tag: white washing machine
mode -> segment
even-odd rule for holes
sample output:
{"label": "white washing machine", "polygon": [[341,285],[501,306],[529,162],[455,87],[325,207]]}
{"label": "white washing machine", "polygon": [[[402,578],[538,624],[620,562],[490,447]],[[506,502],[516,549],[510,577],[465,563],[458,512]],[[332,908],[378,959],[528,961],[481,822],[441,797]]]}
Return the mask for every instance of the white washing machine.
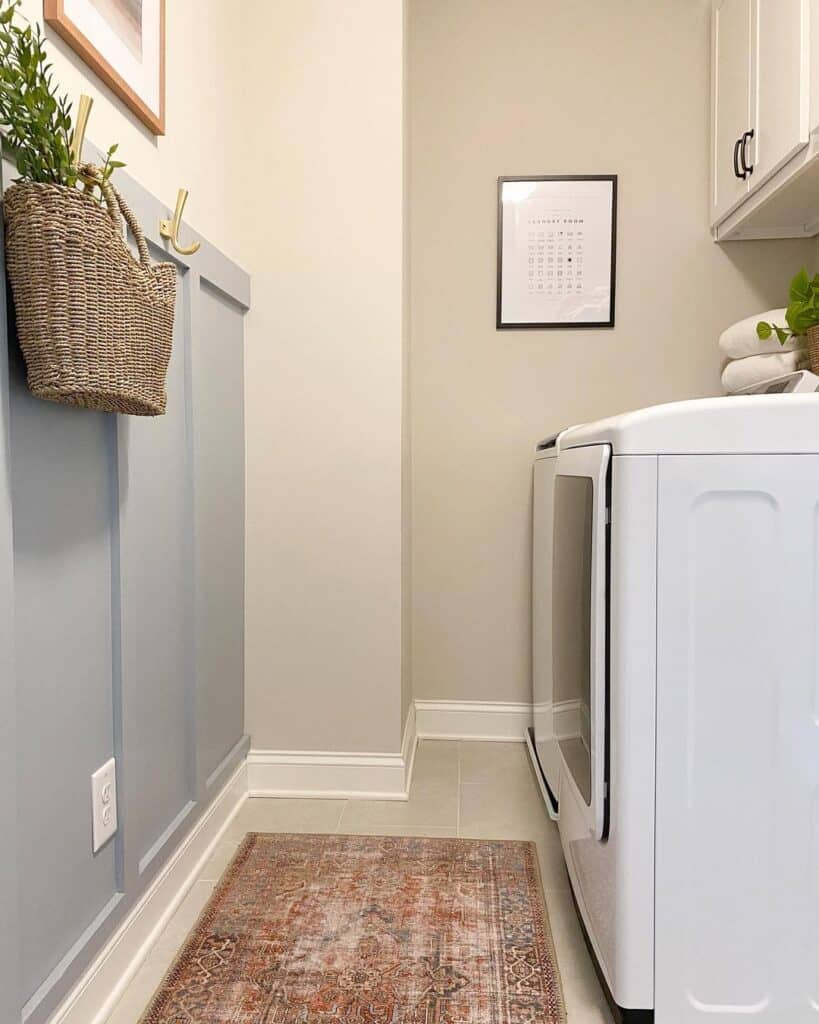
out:
{"label": "white washing machine", "polygon": [[698,400],[650,408],[562,433],[554,462],[552,582],[552,739],[557,748],[558,827],[578,912],[613,1003],[623,1019],[661,1024],[714,1024],[752,1019],[763,1024],[819,1023],[819,396],[794,394]]}

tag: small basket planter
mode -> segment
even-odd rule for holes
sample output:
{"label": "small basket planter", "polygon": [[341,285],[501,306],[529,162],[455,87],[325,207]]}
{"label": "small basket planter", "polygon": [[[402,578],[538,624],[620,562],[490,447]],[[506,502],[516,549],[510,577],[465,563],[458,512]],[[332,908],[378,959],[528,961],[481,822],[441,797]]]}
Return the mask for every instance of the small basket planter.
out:
{"label": "small basket planter", "polygon": [[814,326],[807,329],[806,334],[806,345],[811,372],[819,376],[819,326]]}
{"label": "small basket planter", "polygon": [[[89,165],[82,168],[83,176],[100,184],[106,203],[102,205],[89,193],[64,186],[24,181],[13,183],[4,194],[7,265],[15,306],[18,337],[26,364],[29,389],[39,398],[88,409],[145,416],[162,415],[167,408],[166,375],[171,354],[177,273],[172,263],[152,263],[142,230],[126,203],[97,169]],[[131,229],[140,256],[137,261],[123,239],[122,218]]]}

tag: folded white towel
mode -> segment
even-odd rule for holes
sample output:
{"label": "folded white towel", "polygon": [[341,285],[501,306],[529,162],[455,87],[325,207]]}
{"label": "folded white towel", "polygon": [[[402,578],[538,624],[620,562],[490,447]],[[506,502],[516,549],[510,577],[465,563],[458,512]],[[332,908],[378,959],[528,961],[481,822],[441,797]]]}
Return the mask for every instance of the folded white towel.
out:
{"label": "folded white towel", "polygon": [[790,351],[757,355],[730,361],[723,370],[721,380],[726,392],[730,394],[755,384],[807,367],[809,359],[806,350]]}
{"label": "folded white towel", "polygon": [[724,356],[731,359],[739,359],[760,354],[788,351],[801,347],[804,343],[804,338],[789,338],[782,347],[774,333],[770,339],[762,341],[757,337],[756,329],[758,322],[764,321],[786,327],[785,314],[786,310],[782,308],[772,310],[749,317],[734,324],[723,332],[719,340],[719,349]]}

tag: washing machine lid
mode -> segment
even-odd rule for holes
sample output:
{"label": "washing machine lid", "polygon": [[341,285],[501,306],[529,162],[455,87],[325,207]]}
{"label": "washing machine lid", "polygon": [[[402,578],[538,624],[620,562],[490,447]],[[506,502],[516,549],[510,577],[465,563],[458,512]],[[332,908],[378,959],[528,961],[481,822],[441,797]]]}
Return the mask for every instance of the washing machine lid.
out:
{"label": "washing machine lid", "polygon": [[705,454],[796,454],[819,453],[819,394],[782,394],[708,398],[658,405],[569,429],[560,435],[559,450],[596,444],[610,444],[614,455]]}

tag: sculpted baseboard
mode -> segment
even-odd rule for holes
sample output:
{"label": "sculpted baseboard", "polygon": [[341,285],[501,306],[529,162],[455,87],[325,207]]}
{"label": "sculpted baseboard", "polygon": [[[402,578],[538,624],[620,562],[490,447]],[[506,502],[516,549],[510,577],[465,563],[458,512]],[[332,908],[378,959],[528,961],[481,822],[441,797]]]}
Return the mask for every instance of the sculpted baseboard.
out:
{"label": "sculpted baseboard", "polygon": [[292,751],[251,749],[248,758],[249,793],[253,797],[280,797],[391,800],[407,800],[417,739],[415,729],[415,708],[411,705],[406,719],[401,752],[395,753]]}
{"label": "sculpted baseboard", "polygon": [[249,792],[254,797],[407,800],[417,739],[525,741],[526,732],[532,721],[532,706],[527,703],[439,701],[416,700],[408,712],[401,753],[295,751],[252,749],[248,757]]}
{"label": "sculpted baseboard", "polygon": [[526,731],[532,723],[532,705],[528,703],[451,701],[441,700],[415,700],[417,731],[418,739],[441,739],[495,741],[525,741]]}

